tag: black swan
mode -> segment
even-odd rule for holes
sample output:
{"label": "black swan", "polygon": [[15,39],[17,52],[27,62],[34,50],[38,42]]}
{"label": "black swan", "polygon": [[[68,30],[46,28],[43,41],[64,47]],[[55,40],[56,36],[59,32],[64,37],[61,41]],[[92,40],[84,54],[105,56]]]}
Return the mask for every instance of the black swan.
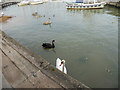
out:
{"label": "black swan", "polygon": [[53,39],[52,44],[48,43],[44,43],[41,45],[45,48],[55,48],[54,42],[56,41],[54,40]]}

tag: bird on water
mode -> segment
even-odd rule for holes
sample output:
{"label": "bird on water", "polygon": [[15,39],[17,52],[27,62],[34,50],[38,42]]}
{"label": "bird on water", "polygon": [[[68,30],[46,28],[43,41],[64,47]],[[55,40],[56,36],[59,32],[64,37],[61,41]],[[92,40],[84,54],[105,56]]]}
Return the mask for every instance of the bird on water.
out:
{"label": "bird on water", "polygon": [[51,24],[50,17],[49,20],[43,23],[43,25],[47,25]]}
{"label": "bird on water", "polygon": [[45,48],[55,48],[54,42],[56,41],[54,40],[53,39],[52,44],[48,43],[44,43],[41,45]]}
{"label": "bird on water", "polygon": [[57,58],[56,63],[56,68],[65,73],[66,74],[67,74],[67,70],[65,66],[65,60],[61,60],[60,58]]}

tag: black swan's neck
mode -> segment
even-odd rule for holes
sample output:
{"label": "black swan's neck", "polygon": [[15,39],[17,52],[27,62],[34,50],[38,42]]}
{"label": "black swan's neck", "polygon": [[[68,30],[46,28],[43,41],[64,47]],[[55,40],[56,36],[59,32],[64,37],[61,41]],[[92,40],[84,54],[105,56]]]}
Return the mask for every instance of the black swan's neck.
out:
{"label": "black swan's neck", "polygon": [[56,47],[55,46],[53,41],[52,44],[52,48]]}

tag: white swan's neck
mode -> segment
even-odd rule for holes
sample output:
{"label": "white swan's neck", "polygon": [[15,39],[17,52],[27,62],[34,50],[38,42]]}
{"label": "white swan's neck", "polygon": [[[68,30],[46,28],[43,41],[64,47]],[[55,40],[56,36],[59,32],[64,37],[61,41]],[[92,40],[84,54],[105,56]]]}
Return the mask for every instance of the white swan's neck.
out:
{"label": "white swan's neck", "polygon": [[64,73],[64,66],[65,66],[63,62],[62,70]]}

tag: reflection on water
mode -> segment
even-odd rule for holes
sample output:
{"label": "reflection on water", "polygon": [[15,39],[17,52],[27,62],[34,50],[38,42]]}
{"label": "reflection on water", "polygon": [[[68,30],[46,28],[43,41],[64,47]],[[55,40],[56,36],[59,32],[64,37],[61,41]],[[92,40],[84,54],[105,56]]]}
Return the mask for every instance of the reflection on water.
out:
{"label": "reflection on water", "polygon": [[106,13],[109,14],[117,16],[120,16],[120,12],[119,8],[114,7],[110,6],[106,6],[105,10],[109,11]]}
{"label": "reflection on water", "polygon": [[[118,9],[107,6],[103,9],[87,10],[67,10],[65,7],[65,3],[44,3],[46,4],[38,5],[34,5],[19,7],[16,5],[3,9],[6,15],[17,16],[13,18],[2,24],[3,28],[3,29],[7,34],[11,36],[24,45],[50,62],[54,65],[55,65],[55,61],[58,57],[61,59],[65,59],[66,61],[66,65],[68,72],[68,74],[87,85],[88,86],[95,88],[106,87],[113,88],[118,86],[118,19],[119,15],[115,15],[118,13]],[[55,48],[53,49],[45,49],[41,46],[43,42],[52,42],[50,41],[55,40]],[[43,25],[43,22],[47,21],[49,17],[50,18],[52,23],[51,26],[49,26]],[[45,17],[37,18],[31,14],[37,11],[39,15],[44,16],[45,14]],[[52,16],[55,15],[55,17]]]}

